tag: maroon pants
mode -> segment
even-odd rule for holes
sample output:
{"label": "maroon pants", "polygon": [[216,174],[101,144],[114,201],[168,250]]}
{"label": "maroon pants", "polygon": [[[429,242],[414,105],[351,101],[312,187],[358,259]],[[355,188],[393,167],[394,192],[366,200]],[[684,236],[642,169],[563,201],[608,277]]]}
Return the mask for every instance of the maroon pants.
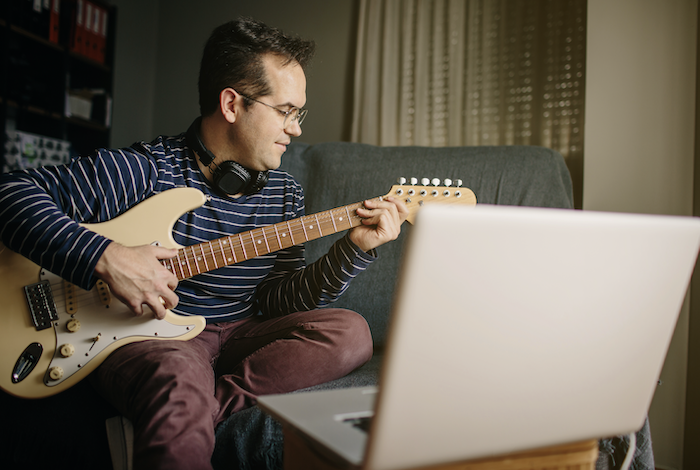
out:
{"label": "maroon pants", "polygon": [[215,427],[233,413],[254,405],[258,395],[288,392],[329,381],[343,376],[370,360],[372,353],[372,342],[368,326],[363,317],[351,311],[339,309],[318,309],[264,321],[256,317],[232,323],[211,324],[197,337],[189,341],[157,340],[134,343],[118,348],[92,375],[93,383],[100,393],[134,423],[134,468],[209,469],[215,442]]}

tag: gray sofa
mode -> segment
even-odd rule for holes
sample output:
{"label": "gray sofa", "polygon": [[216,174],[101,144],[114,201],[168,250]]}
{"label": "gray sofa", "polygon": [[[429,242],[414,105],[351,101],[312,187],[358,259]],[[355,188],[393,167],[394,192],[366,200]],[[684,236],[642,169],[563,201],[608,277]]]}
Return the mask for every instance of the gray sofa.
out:
{"label": "gray sofa", "polygon": [[[314,213],[388,193],[398,177],[417,177],[461,179],[464,186],[474,191],[480,203],[571,208],[573,204],[570,176],[562,157],[554,151],[539,147],[509,146],[487,147],[431,148],[410,147],[385,148],[349,143],[328,143],[312,145],[297,143],[291,145],[283,158],[283,168],[293,174],[305,188],[307,213]],[[119,413],[94,393],[86,380],[65,392],[39,401],[20,400],[0,392],[0,417],[5,431],[0,447],[3,468],[43,468],[50,465],[52,469],[110,468],[111,464],[105,429],[105,420]],[[390,311],[395,280],[403,244],[411,228],[406,223],[398,240],[379,248],[379,259],[357,278],[336,305],[350,308],[365,316],[371,328],[375,345],[375,356],[371,362],[346,377],[314,388],[343,387],[376,383]],[[217,444],[212,461],[217,469],[280,469],[282,464],[282,431],[278,423],[255,407],[233,415],[217,428]],[[625,439],[602,440],[598,469],[610,468],[621,463],[627,448]],[[636,469],[654,469],[648,430],[646,425],[637,436]],[[307,244],[307,256],[310,262],[325,252],[340,234],[316,240]],[[47,461],[47,449],[52,449],[51,462]]]}
{"label": "gray sofa", "polygon": [[[399,177],[459,179],[477,195],[478,203],[567,208],[573,208],[571,179],[563,158],[558,153],[546,148],[529,146],[461,147],[447,148],[403,147],[381,147],[351,143],[327,143],[312,145],[297,143],[291,145],[284,157],[282,167],[296,177],[305,189],[306,207],[309,214],[386,194]],[[411,228],[405,223],[398,241],[379,247],[379,258],[370,268],[355,279],[348,290],[334,305],[348,308],[363,314],[370,325],[375,346],[375,354],[371,362],[344,378],[313,388],[320,389],[376,384],[386,335],[398,265],[404,241]],[[256,407],[233,415],[217,429],[217,442],[213,462],[216,469],[281,469],[283,439],[280,425]],[[621,464],[628,446],[625,438],[601,440],[598,469],[615,468]],[[637,435],[637,453],[634,463],[636,469],[654,469],[648,424]],[[307,242],[307,260],[311,262],[327,251],[331,244],[342,234]]]}

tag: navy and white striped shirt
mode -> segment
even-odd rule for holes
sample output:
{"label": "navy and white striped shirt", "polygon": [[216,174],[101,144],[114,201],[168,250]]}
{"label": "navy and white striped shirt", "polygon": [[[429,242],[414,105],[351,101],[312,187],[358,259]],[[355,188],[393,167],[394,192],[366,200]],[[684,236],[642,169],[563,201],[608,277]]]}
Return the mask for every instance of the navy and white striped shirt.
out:
{"label": "navy and white striped shirt", "polygon": [[[304,197],[302,187],[287,172],[271,171],[268,184],[259,193],[234,199],[219,196],[211,190],[182,134],[175,137],[162,136],[149,143],[142,142],[130,148],[114,150],[100,149],[91,156],[76,158],[66,165],[40,168],[0,176],[0,237],[6,246],[52,272],[85,289],[91,288],[96,281],[92,271],[110,240],[83,227],[78,223],[99,223],[112,219],[150,196],[176,187],[195,187],[208,197],[204,205],[181,216],[174,226],[173,237],[178,244],[188,246],[304,216]],[[174,310],[178,314],[204,316],[209,323],[242,319],[260,312],[271,317],[324,306],[337,299],[347,287],[350,281],[374,260],[374,256],[359,249],[346,236],[335,243],[327,255],[306,268],[303,245],[296,246],[198,275],[180,282],[176,291],[181,301]]]}

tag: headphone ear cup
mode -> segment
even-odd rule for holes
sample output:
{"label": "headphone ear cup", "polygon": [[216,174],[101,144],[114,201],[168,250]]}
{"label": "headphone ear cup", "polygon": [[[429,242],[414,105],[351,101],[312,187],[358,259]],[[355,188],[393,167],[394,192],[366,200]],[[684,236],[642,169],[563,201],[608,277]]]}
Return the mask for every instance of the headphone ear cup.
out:
{"label": "headphone ear cup", "polygon": [[232,161],[225,161],[216,169],[213,175],[214,184],[215,188],[225,194],[233,195],[242,192],[250,185],[252,178],[249,172],[243,167],[237,163]]}
{"label": "headphone ear cup", "polygon": [[269,171],[263,171],[261,172],[257,172],[257,177],[254,182],[252,180],[249,186],[249,191],[245,194],[252,194],[258,192],[264,188],[268,182],[269,178]]}

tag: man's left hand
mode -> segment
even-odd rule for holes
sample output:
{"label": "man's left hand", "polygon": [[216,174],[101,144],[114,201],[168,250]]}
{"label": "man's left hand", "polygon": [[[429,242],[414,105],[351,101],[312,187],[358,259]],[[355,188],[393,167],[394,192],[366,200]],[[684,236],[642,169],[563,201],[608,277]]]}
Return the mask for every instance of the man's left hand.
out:
{"label": "man's left hand", "polygon": [[409,212],[402,200],[391,197],[380,199],[375,199],[364,201],[364,208],[360,208],[356,211],[358,216],[362,217],[362,225],[356,227],[351,230],[349,234],[351,241],[364,251],[367,252],[385,243],[396,239],[400,233],[400,226],[406,219]]}

